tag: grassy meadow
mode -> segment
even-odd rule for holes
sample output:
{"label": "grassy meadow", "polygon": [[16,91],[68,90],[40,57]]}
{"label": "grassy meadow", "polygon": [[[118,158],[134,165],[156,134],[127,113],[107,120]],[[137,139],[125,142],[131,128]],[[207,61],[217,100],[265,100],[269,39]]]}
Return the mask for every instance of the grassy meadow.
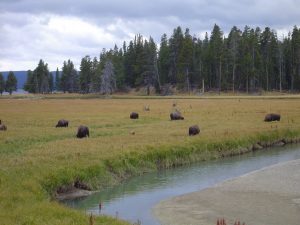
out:
{"label": "grassy meadow", "polygon": [[[81,212],[67,208],[55,201],[53,197],[56,189],[61,186],[70,184],[76,180],[85,182],[93,189],[99,189],[116,184],[130,176],[137,175],[160,168],[167,168],[202,160],[207,160],[223,156],[239,153],[258,141],[270,141],[282,138],[300,138],[300,96],[243,97],[181,98],[128,98],[124,97],[107,99],[90,98],[82,99],[73,96],[67,98],[56,96],[54,100],[51,96],[44,98],[30,96],[26,98],[0,98],[0,119],[8,128],[7,132],[0,131],[0,224],[28,224],[32,225],[89,224],[89,217]],[[90,138],[80,139],[75,138],[78,125],[87,125],[90,130]],[[95,224],[126,224],[126,222],[102,216],[96,218]],[[267,123],[263,122],[265,114],[270,112],[281,113],[282,121]],[[186,118],[182,121],[170,121],[169,114],[174,109],[173,104]],[[188,137],[188,127],[197,123],[200,128],[200,135]],[[63,118],[69,120],[69,128],[55,128],[57,121]],[[129,120],[129,114],[133,111],[139,112],[140,120]],[[145,105],[150,106],[150,111],[143,111]]]}

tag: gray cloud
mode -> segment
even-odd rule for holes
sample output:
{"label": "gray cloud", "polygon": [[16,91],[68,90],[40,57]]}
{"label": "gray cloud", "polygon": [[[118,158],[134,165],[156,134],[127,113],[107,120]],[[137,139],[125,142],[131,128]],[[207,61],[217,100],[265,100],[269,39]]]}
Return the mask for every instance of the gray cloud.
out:
{"label": "gray cloud", "polygon": [[0,0],[0,70],[33,69],[40,58],[44,59],[54,71],[57,66],[61,67],[63,60],[71,59],[78,66],[82,57],[88,54],[92,56],[98,56],[102,48],[108,48],[113,47],[115,43],[120,46],[124,40],[129,41],[137,32],[147,37],[152,36],[158,43],[163,33],[171,34],[173,29],[178,26],[189,27],[192,34],[199,35],[210,31],[216,22],[226,34],[235,25],[242,29],[246,25],[253,27],[259,26],[263,28],[268,26],[281,32],[287,32],[295,25],[299,25],[300,15],[300,2],[296,0],[242,0],[238,1],[220,0],[139,0],[130,0],[126,1],[116,0],[103,0],[99,1],[87,0]]}

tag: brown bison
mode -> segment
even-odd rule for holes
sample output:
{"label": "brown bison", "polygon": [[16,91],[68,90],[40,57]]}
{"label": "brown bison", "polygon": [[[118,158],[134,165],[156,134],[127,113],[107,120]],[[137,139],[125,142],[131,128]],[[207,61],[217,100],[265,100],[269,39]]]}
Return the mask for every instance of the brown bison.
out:
{"label": "brown bison", "polygon": [[170,115],[171,120],[184,120],[184,118],[181,114],[180,112],[172,112]]}
{"label": "brown bison", "polygon": [[265,117],[264,121],[267,122],[276,121],[280,121],[281,116],[279,115],[281,114],[277,114],[271,113],[269,115],[268,113]]}
{"label": "brown bison", "polygon": [[190,127],[189,128],[189,136],[192,136],[196,135],[200,133],[200,129],[198,125],[194,125]]}
{"label": "brown bison", "polygon": [[76,134],[77,138],[79,138],[89,137],[89,128],[85,126],[81,125],[78,127],[77,136]]}
{"label": "brown bison", "polygon": [[69,121],[67,120],[62,119],[58,121],[56,127],[68,127]]}
{"label": "brown bison", "polygon": [[0,131],[6,131],[7,130],[7,126],[1,123],[3,122],[0,120]]}
{"label": "brown bison", "polygon": [[138,119],[139,118],[139,114],[135,112],[132,112],[130,115],[130,119]]}

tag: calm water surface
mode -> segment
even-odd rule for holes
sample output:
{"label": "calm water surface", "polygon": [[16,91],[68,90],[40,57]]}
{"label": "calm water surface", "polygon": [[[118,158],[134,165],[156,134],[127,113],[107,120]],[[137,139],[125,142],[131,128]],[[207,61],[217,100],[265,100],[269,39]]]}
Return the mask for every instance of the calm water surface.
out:
{"label": "calm water surface", "polygon": [[[147,174],[139,177],[135,177],[115,187],[104,190],[87,197],[63,202],[71,207],[90,213],[97,214],[106,214],[133,222],[141,221],[142,225],[159,225],[159,222],[152,216],[151,211],[154,206],[162,200],[172,197],[201,190],[213,186],[218,183],[262,168],[282,162],[298,159],[300,158],[300,145],[290,145],[283,147],[279,147],[246,154],[239,156],[207,162],[203,162],[184,167]],[[101,201],[103,205],[100,212],[98,204]]]}

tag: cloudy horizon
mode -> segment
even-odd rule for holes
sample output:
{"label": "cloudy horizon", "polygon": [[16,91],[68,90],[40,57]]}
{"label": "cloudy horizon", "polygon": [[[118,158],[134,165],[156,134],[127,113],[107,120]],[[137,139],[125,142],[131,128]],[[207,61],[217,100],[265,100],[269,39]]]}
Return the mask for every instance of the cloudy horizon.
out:
{"label": "cloudy horizon", "polygon": [[124,41],[128,42],[136,34],[140,34],[147,38],[152,36],[158,45],[161,37],[164,32],[170,37],[174,28],[180,26],[184,29],[189,28],[191,34],[201,38],[205,32],[210,33],[215,23],[219,25],[226,35],[234,25],[242,30],[246,24],[254,28],[258,26],[263,29],[269,27],[277,32],[279,37],[288,33],[295,25],[299,26],[300,14],[300,2],[295,0],[259,1],[242,0],[237,2],[226,0],[188,0],[184,1],[174,0],[147,1],[130,0],[125,2],[118,0],[103,0],[99,1],[89,0],[65,1],[53,0],[0,0],[0,71],[34,69],[40,59],[44,60],[52,71],[62,67],[63,61],[71,59],[78,70],[82,58],[87,55],[98,57],[103,48],[110,49],[116,44],[120,47]]}

